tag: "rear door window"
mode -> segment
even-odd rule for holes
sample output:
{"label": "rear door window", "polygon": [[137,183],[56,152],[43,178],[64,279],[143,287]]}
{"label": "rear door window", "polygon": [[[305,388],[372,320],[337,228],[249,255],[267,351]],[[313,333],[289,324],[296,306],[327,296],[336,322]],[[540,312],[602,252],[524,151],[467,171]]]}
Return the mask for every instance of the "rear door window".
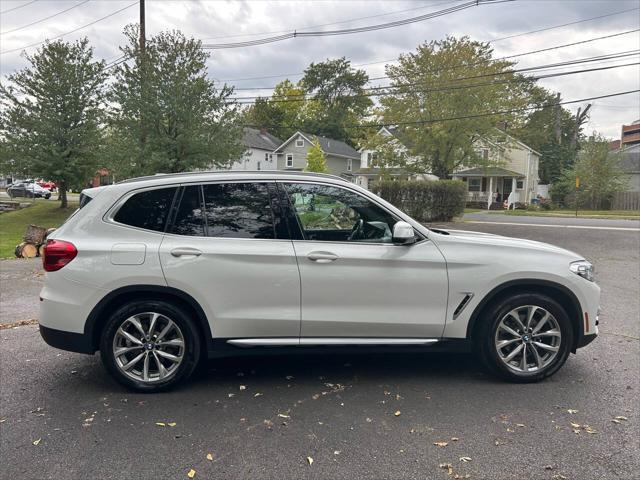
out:
{"label": "rear door window", "polygon": [[203,213],[202,195],[200,186],[187,186],[182,191],[182,197],[179,203],[171,231],[171,233],[189,236],[205,236],[205,231]]}
{"label": "rear door window", "polygon": [[118,211],[114,217],[114,221],[134,227],[160,232],[164,232],[167,219],[177,188],[173,187],[150,190],[137,193],[130,197]]}
{"label": "rear door window", "polygon": [[271,239],[276,238],[276,234],[269,190],[267,183],[221,183],[203,185],[207,236],[213,237],[238,238]]}

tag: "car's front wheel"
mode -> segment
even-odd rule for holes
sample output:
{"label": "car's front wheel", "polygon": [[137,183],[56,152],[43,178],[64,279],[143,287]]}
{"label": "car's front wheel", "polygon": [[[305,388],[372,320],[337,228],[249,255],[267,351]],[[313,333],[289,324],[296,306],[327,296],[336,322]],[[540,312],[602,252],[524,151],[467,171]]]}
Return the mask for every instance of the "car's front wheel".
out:
{"label": "car's front wheel", "polygon": [[106,368],[117,381],[128,387],[139,391],[150,392],[170,389],[190,376],[198,363],[201,349],[200,337],[194,323],[182,309],[172,304],[162,301],[151,300],[132,302],[121,307],[109,318],[102,333],[100,344],[101,357]]}
{"label": "car's front wheel", "polygon": [[480,319],[481,323],[476,340],[480,355],[489,370],[508,380],[523,383],[539,381],[552,375],[559,370],[568,358],[573,342],[573,329],[566,311],[554,300],[546,296],[537,294],[518,294],[497,303],[486,310]]}

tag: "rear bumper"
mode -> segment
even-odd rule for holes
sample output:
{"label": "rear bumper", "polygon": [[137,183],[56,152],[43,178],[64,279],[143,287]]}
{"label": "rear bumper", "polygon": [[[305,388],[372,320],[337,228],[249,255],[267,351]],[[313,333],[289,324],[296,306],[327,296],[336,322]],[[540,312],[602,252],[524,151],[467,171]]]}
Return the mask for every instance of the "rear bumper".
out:
{"label": "rear bumper", "polygon": [[598,335],[596,333],[594,334],[586,335],[582,335],[578,341],[575,348],[578,349],[586,346],[595,340]]}
{"label": "rear bumper", "polygon": [[80,353],[93,354],[95,351],[87,335],[79,333],[64,331],[51,328],[40,325],[40,333],[45,342],[51,346],[60,349]]}

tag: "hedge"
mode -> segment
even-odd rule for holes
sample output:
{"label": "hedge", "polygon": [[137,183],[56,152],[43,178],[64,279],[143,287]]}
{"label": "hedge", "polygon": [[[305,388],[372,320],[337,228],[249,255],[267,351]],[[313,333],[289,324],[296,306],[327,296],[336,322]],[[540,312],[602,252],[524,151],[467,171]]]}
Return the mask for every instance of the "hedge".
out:
{"label": "hedge", "polygon": [[451,221],[453,217],[463,214],[466,200],[466,187],[464,182],[448,180],[429,181],[381,180],[373,184],[371,190],[378,195],[406,213],[419,222],[444,221]]}

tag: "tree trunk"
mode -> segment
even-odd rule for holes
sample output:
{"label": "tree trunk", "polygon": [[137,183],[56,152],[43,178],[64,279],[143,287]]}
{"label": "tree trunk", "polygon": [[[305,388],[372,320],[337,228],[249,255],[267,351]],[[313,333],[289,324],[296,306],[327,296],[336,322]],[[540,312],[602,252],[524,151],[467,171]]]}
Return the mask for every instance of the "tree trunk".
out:
{"label": "tree trunk", "polygon": [[24,242],[16,246],[15,251],[15,256],[19,258],[32,258],[38,256],[38,247],[32,243]]}
{"label": "tree trunk", "polygon": [[61,203],[60,208],[67,208],[68,204],[67,193],[67,186],[66,181],[61,181],[58,187],[58,192],[59,197],[58,197]]}

